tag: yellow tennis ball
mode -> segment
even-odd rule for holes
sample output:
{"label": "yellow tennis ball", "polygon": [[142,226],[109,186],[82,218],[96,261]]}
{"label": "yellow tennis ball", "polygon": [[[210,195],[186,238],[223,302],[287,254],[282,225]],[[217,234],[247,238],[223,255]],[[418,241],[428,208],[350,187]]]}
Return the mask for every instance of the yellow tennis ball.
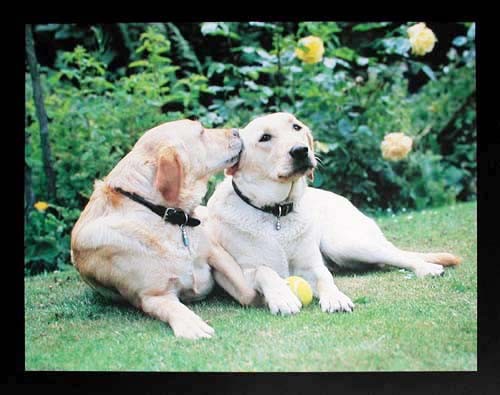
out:
{"label": "yellow tennis ball", "polygon": [[313,298],[313,292],[311,287],[307,281],[302,278],[298,276],[291,276],[286,279],[288,285],[294,294],[298,297],[301,302],[303,306],[310,304]]}

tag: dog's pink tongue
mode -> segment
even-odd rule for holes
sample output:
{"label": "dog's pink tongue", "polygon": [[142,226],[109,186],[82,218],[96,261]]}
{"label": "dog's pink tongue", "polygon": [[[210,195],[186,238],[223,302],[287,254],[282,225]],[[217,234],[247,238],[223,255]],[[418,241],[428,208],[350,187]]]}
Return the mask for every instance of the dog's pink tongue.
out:
{"label": "dog's pink tongue", "polygon": [[238,169],[238,167],[239,161],[232,166],[226,169],[226,174],[231,176],[235,174],[235,173]]}

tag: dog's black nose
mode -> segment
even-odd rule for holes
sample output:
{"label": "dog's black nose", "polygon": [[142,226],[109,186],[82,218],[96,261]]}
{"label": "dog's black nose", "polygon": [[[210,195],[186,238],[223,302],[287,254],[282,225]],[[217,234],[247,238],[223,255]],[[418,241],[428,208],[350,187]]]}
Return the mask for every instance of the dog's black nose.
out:
{"label": "dog's black nose", "polygon": [[298,160],[302,160],[307,158],[308,152],[308,147],[306,146],[294,146],[289,152],[293,159]]}
{"label": "dog's black nose", "polygon": [[235,137],[239,138],[240,136],[238,129],[234,128],[232,130],[232,135]]}

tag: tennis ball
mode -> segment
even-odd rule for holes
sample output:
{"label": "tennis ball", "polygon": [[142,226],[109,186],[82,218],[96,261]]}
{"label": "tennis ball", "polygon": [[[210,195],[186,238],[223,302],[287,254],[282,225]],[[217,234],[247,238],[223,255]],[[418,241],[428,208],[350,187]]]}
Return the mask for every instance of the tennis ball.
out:
{"label": "tennis ball", "polygon": [[298,297],[301,302],[303,306],[310,304],[313,298],[313,294],[312,289],[308,282],[302,278],[298,276],[291,276],[286,279],[288,285],[294,294]]}

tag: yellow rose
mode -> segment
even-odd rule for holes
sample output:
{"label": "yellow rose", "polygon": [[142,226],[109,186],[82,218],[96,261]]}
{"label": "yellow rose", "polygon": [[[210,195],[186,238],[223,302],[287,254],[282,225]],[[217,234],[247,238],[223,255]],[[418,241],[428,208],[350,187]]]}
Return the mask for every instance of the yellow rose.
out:
{"label": "yellow rose", "polygon": [[431,29],[427,28],[425,23],[419,23],[414,25],[407,29],[407,31],[412,49],[412,53],[420,56],[424,55],[432,50],[437,40],[436,37]]}
{"label": "yellow rose", "polygon": [[403,133],[390,133],[385,135],[384,139],[381,144],[381,149],[383,158],[388,160],[397,161],[402,159],[406,157],[411,150],[413,141],[412,141],[411,137],[407,136]]}
{"label": "yellow rose", "polygon": [[36,203],[35,202],[34,207],[40,212],[42,212],[46,210],[49,206],[49,204],[45,202],[41,201],[40,201]]}
{"label": "yellow rose", "polygon": [[308,36],[299,40],[299,47],[295,51],[296,56],[304,62],[309,64],[313,64],[321,61],[324,53],[324,47],[323,42],[320,37],[312,36]]}

